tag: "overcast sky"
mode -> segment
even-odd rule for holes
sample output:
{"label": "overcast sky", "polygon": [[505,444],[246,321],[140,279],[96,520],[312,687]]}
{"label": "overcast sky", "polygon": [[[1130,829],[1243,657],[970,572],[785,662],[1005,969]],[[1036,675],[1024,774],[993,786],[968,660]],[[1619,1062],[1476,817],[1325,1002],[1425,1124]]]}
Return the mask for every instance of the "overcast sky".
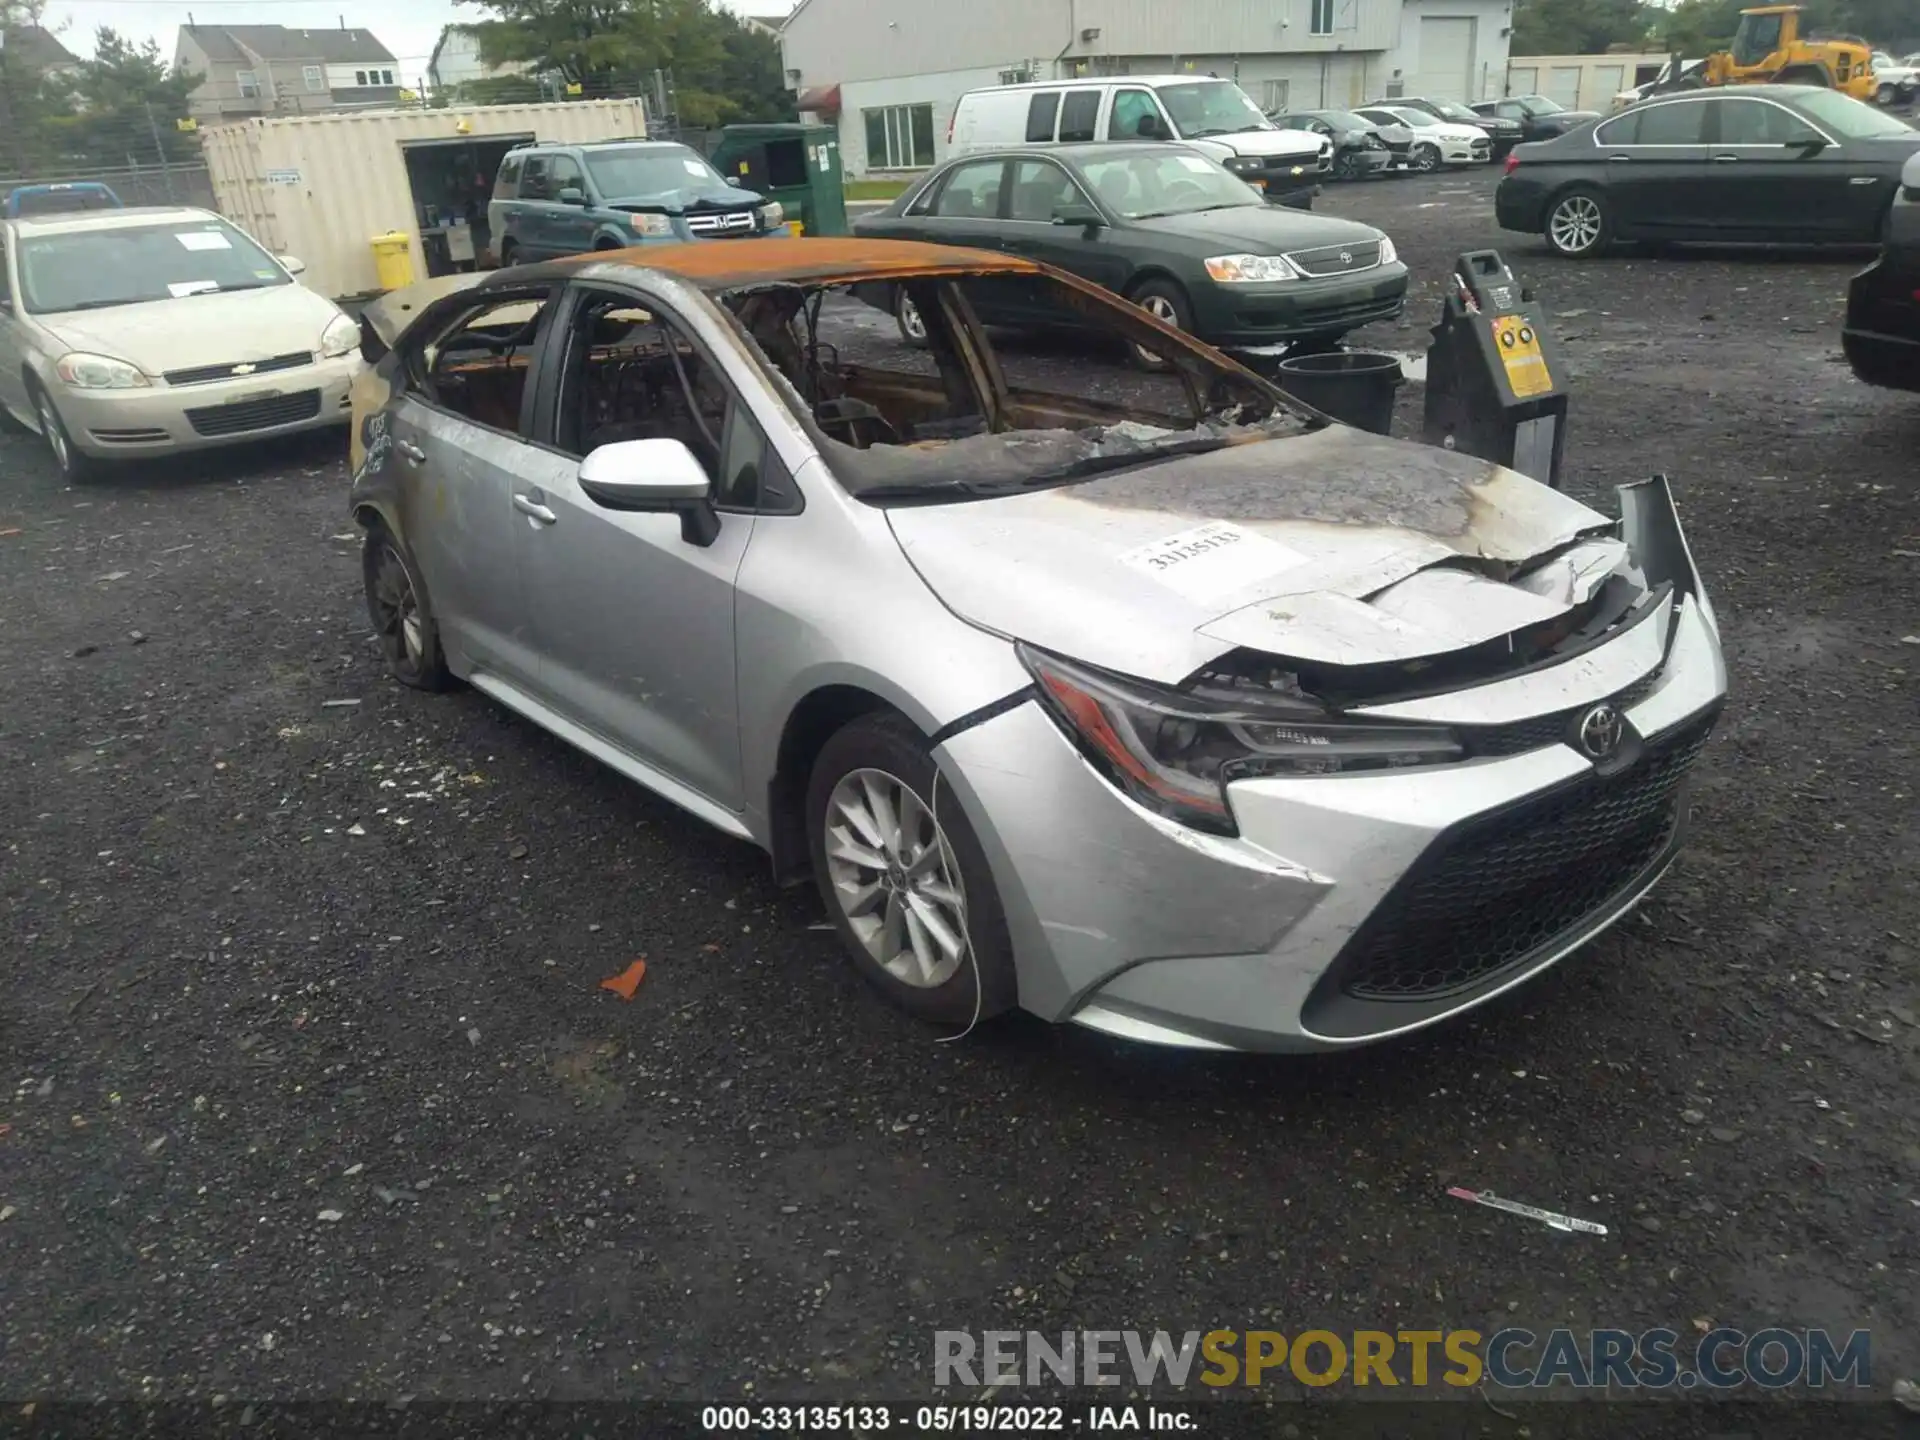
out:
{"label": "overcast sky", "polygon": [[[369,29],[394,53],[411,83],[422,74],[443,25],[485,19],[489,13],[476,4],[456,4],[447,0],[274,0],[48,0],[45,20],[75,55],[91,55],[96,28],[106,25],[133,39],[153,38],[171,60],[178,26],[188,23],[189,11],[197,24],[279,24],[293,28],[339,27],[343,15],[348,28]],[[781,14],[791,8],[790,0],[731,0],[727,7],[742,13],[766,16]]]}

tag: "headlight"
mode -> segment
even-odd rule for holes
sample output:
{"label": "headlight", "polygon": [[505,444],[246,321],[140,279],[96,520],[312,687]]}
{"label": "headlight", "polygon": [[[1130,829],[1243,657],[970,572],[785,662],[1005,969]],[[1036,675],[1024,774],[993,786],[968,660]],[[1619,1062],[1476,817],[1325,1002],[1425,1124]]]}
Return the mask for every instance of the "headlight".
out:
{"label": "headlight", "polygon": [[1392,264],[1397,262],[1397,250],[1390,238],[1383,235],[1380,244],[1380,253],[1379,264],[1383,266]]}
{"label": "headlight", "polygon": [[351,319],[342,313],[331,320],[323,332],[320,344],[321,355],[325,358],[335,358],[346,355],[358,347],[360,339],[359,326]]}
{"label": "headlight", "polygon": [[1462,758],[1465,748],[1449,728],[1338,718],[1301,695],[1250,685],[1243,694],[1225,689],[1177,691],[1089,669],[1021,645],[1018,653],[1037,681],[1043,705],[1097,768],[1139,805],[1180,823],[1221,834],[1238,834],[1225,794],[1229,782],[1261,776],[1316,776],[1447,763]]}
{"label": "headlight", "polygon": [[56,372],[65,383],[78,389],[103,390],[142,388],[150,386],[149,378],[133,365],[115,358],[75,351],[63,357],[55,365]]}
{"label": "headlight", "polygon": [[770,202],[759,208],[755,215],[760,229],[767,230],[776,228],[784,224],[784,210],[782,205],[777,202]]}
{"label": "headlight", "polygon": [[1264,168],[1264,162],[1260,157],[1244,156],[1231,156],[1223,162],[1224,168],[1235,174],[1257,172]]}
{"label": "headlight", "polygon": [[1299,273],[1284,257],[1244,254],[1213,257],[1203,262],[1210,278],[1219,283],[1262,283],[1298,279]]}
{"label": "headlight", "polygon": [[675,233],[671,220],[668,216],[656,214],[634,214],[627,217],[626,224],[636,237],[647,238],[657,238],[670,237]]}

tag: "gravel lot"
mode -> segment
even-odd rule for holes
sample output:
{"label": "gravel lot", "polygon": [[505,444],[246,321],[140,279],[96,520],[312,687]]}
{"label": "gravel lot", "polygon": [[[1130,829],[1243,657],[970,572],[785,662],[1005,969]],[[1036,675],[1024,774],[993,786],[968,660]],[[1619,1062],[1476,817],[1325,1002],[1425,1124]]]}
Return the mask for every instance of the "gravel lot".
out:
{"label": "gravel lot", "polygon": [[[1554,315],[1574,393],[1568,488],[1612,510],[1612,484],[1666,470],[1725,625],[1732,703],[1699,773],[1696,835],[1673,876],[1635,918],[1512,999],[1413,1043],[1327,1060],[1198,1057],[1139,1049],[1017,1018],[948,1045],[883,1007],[835,954],[812,892],[776,890],[759,855],[711,833],[472,693],[429,698],[386,681],[368,637],[338,441],[246,452],[63,490],[34,441],[0,437],[0,753],[6,756],[0,901],[0,1397],[923,1397],[933,1328],[1210,1328],[1787,1325],[1872,1328],[1880,1423],[1893,1379],[1919,1371],[1920,929],[1913,672],[1920,667],[1920,401],[1857,386],[1837,351],[1844,285],[1862,257],[1696,253],[1566,264],[1492,226],[1493,174],[1373,183],[1327,195],[1319,208],[1387,227],[1419,279],[1405,321],[1353,340],[1419,350],[1454,253],[1498,244]],[[1606,1239],[1566,1235],[1446,1198],[1457,1183],[1606,1222]],[[632,1004],[599,988],[638,955],[650,968]],[[1400,431],[1417,429],[1419,387],[1406,387]]]}

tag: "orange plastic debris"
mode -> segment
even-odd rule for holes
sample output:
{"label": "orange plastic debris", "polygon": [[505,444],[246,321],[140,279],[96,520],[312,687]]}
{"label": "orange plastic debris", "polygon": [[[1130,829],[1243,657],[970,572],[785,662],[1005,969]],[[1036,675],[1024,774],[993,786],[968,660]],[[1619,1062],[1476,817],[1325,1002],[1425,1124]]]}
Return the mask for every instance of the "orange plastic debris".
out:
{"label": "orange plastic debris", "polygon": [[21,528],[16,527],[14,528],[0,529],[0,537],[9,537],[18,535],[23,533]]}
{"label": "orange plastic debris", "polygon": [[611,991],[627,1001],[632,1000],[646,973],[646,963],[644,958],[638,958],[621,974],[602,981],[600,988]]}

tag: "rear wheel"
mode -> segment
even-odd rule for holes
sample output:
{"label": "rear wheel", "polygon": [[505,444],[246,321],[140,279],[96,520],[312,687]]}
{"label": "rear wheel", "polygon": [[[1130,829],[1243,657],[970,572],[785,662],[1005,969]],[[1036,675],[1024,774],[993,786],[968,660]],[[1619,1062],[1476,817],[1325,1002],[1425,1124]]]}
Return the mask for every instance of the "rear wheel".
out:
{"label": "rear wheel", "polygon": [[404,684],[427,691],[446,690],[453,679],[444,662],[435,622],[415,571],[387,526],[376,521],[367,530],[363,555],[364,582],[370,618],[389,669]]}
{"label": "rear wheel", "polygon": [[1612,238],[1612,222],[1606,202],[1598,192],[1587,190],[1574,190],[1562,194],[1551,203],[1545,223],[1544,236],[1553,252],[1568,258],[1587,258],[1603,252]]}
{"label": "rear wheel", "polygon": [[[1174,281],[1163,279],[1149,280],[1133,291],[1129,297],[1135,304],[1173,328],[1190,332],[1192,324],[1190,304],[1184,290]],[[1140,369],[1150,372],[1163,372],[1172,367],[1158,353],[1137,345],[1129,345],[1129,352],[1134,364]]]}
{"label": "rear wheel", "polygon": [[1017,985],[1005,920],[982,849],[954,792],[942,783],[929,749],[917,730],[898,715],[881,712],[858,718],[830,738],[814,764],[806,802],[813,870],[832,923],[860,974],[900,1008],[924,1020],[964,1025],[999,1014],[1017,1002]]}
{"label": "rear wheel", "polygon": [[1875,94],[1876,102],[1884,107],[1892,107],[1898,101],[1898,90],[1891,84],[1883,83],[1877,87]]}

